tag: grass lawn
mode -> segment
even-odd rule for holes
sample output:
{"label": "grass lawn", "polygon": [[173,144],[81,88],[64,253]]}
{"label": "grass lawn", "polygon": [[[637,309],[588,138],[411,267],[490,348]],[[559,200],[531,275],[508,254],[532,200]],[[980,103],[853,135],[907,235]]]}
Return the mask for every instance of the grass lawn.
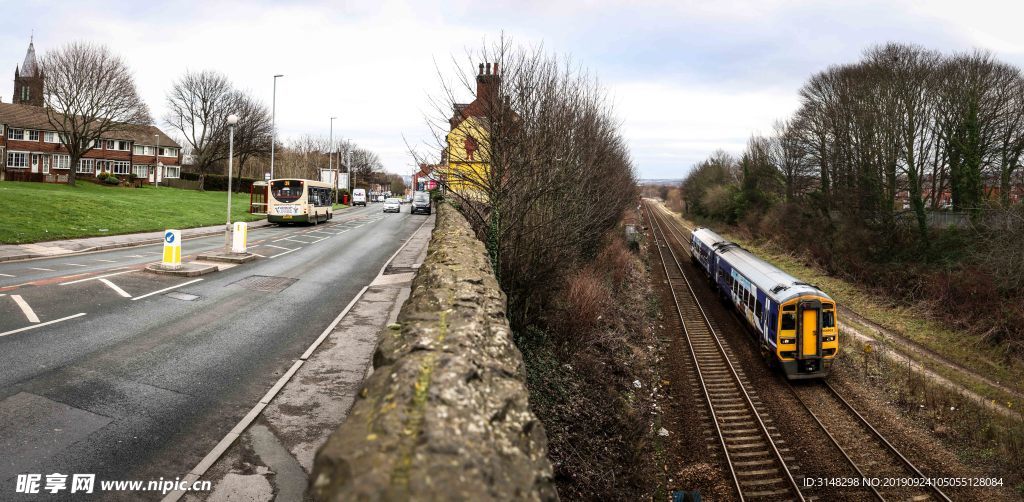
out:
{"label": "grass lawn", "polygon": [[[164,187],[127,188],[106,186],[79,180],[76,187],[58,184],[0,181],[0,244],[19,244],[51,240],[165,230],[214,225],[225,222],[227,192],[204,192]],[[248,213],[249,195],[235,193],[232,198],[232,221],[255,221],[263,218]]]}

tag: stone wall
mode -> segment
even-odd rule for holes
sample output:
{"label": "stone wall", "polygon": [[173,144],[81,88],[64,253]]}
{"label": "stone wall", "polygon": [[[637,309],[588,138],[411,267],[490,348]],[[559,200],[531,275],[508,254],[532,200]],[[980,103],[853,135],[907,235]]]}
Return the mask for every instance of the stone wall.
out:
{"label": "stone wall", "polygon": [[452,207],[441,204],[426,259],[413,282],[411,295],[400,311],[398,322],[383,333],[373,360],[374,369],[345,423],[333,434],[317,454],[310,490],[316,500],[490,500],[494,499],[557,500],[543,426],[529,409],[522,357],[513,342],[506,314],[506,299],[493,274],[483,244],[475,238],[466,220]]}

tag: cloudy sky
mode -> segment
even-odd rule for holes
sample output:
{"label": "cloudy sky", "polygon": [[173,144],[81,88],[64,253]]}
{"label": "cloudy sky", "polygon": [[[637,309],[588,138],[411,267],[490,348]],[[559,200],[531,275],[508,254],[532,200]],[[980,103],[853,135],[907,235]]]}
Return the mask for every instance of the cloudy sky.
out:
{"label": "cloudy sky", "polygon": [[550,52],[569,55],[597,76],[610,94],[642,178],[677,178],[718,147],[738,153],[749,134],[768,131],[774,120],[788,116],[797,106],[796,92],[808,76],[831,65],[855,60],[867,46],[891,40],[913,42],[947,52],[986,48],[1007,62],[1024,66],[1024,31],[1018,27],[1024,8],[1015,2],[870,1],[840,2],[762,0],[737,2],[711,1],[453,1],[378,2],[181,0],[176,2],[0,0],[5,26],[0,32],[0,66],[11,73],[0,77],[0,100],[11,101],[14,66],[22,61],[31,31],[40,54],[75,38],[104,44],[125,58],[134,71],[140,91],[158,119],[163,116],[165,96],[173,80],[187,70],[216,69],[226,73],[232,81],[270,103],[273,73],[284,73],[277,90],[278,133],[286,138],[309,133],[327,135],[332,115],[336,137],[350,138],[380,154],[388,171],[409,174],[413,165],[405,141],[424,149],[433,143],[424,117],[433,114],[429,98],[439,93],[438,69],[451,73],[453,56],[464,62],[466,52],[503,32],[522,45],[542,44]]}

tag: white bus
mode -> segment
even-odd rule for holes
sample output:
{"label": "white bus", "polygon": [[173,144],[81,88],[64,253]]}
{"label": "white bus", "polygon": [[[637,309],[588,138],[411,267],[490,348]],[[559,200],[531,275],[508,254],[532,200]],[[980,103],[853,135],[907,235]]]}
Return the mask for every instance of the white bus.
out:
{"label": "white bus", "polygon": [[331,183],[301,179],[276,179],[269,181],[269,192],[267,212],[268,221],[272,223],[310,223],[314,224],[328,220],[333,217],[333,197]]}

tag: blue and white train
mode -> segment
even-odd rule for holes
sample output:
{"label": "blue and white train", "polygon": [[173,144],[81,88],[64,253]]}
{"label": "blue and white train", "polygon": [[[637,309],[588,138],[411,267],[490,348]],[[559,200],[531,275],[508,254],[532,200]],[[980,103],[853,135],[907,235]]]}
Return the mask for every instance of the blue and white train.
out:
{"label": "blue and white train", "polygon": [[781,367],[788,379],[804,379],[821,378],[827,375],[839,350],[837,310],[834,300],[816,287],[800,281],[708,229],[697,227],[691,234],[691,258],[707,275],[714,287],[727,302],[732,304],[749,325],[758,340],[761,351],[769,365]]}

